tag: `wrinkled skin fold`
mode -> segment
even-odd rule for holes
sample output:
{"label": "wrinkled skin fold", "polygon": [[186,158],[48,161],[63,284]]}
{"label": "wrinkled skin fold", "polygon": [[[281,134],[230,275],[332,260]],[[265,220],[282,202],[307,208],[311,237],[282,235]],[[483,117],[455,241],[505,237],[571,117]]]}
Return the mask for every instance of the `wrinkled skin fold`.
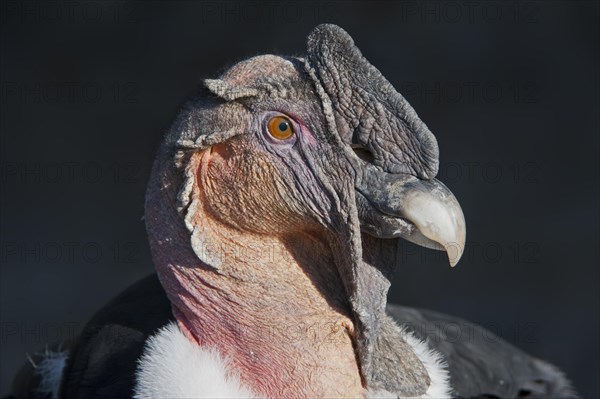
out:
{"label": "wrinkled skin fold", "polygon": [[[323,25],[316,28],[308,37],[308,54],[305,65],[315,84],[328,120],[329,128],[342,143],[347,160],[356,171],[354,186],[356,191],[355,198],[348,206],[360,221],[363,231],[380,238],[402,237],[426,247],[447,250],[451,265],[456,265],[463,251],[465,239],[465,226],[463,214],[454,196],[443,184],[433,178],[438,170],[438,148],[435,138],[408,103],[379,72],[364,58],[347,33],[337,26]],[[387,258],[388,263],[374,264],[366,259],[353,260],[350,274],[354,284],[347,285],[353,307],[362,328],[358,333],[362,371],[373,386],[401,395],[422,394],[428,385],[408,387],[406,381],[375,381],[376,370],[382,367],[392,367],[403,359],[391,357],[389,351],[384,354],[377,353],[381,324],[386,322],[384,309],[389,282],[391,259]],[[352,149],[365,149],[370,156],[368,161],[359,158]],[[360,227],[351,222],[348,227],[356,232]]]}
{"label": "wrinkled skin fold", "polygon": [[[172,302],[182,301],[174,292],[172,274],[183,268],[173,260],[163,267],[165,246],[185,235],[200,269],[220,272],[220,258],[205,248],[217,239],[210,224],[198,216],[201,209],[210,209],[234,229],[264,234],[277,230],[284,235],[293,227],[313,231],[323,231],[354,319],[355,348],[362,378],[367,388],[403,396],[423,395],[430,384],[427,373],[416,357],[410,358],[410,352],[390,351],[390,342],[404,342],[385,314],[386,297],[395,264],[395,248],[399,237],[430,248],[447,250],[452,266],[458,262],[465,243],[465,221],[456,199],[442,183],[434,179],[438,169],[438,149],[436,139],[406,101],[381,74],[363,56],[345,31],[335,25],[320,25],[309,35],[306,58],[260,56],[238,63],[217,79],[207,79],[200,99],[191,101],[173,126],[162,146],[147,201],[149,207],[148,228],[159,275]],[[274,202],[288,207],[264,207],[242,188],[236,190],[236,200],[249,204],[241,222],[226,218],[233,203],[216,207],[201,191],[220,178],[201,177],[202,153],[207,151],[247,166],[244,176],[259,182],[265,176],[249,162],[254,160],[268,171]],[[263,117],[274,111],[293,116],[299,135],[289,144],[274,143],[264,135]],[[163,214],[174,212],[184,228],[164,229]],[[381,370],[396,369],[403,363],[411,375],[399,373],[396,378],[380,378]],[[285,215],[286,223],[276,220],[276,214]],[[234,179],[220,184],[236,185]]]}

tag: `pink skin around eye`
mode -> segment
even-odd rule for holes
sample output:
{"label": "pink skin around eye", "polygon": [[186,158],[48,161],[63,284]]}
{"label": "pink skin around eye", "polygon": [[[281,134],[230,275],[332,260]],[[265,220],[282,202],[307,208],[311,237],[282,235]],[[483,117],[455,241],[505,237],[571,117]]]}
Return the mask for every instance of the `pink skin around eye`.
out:
{"label": "pink skin around eye", "polygon": [[310,129],[305,125],[303,123],[300,118],[296,115],[292,113],[282,113],[292,119],[296,126],[301,129],[298,129],[301,133],[303,141],[308,144],[312,146],[313,145],[317,145],[317,141],[316,138]]}

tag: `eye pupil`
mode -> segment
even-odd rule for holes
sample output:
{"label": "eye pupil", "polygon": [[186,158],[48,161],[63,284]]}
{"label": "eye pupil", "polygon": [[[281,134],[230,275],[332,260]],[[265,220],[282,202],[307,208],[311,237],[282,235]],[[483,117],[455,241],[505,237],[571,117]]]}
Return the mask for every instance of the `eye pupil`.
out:
{"label": "eye pupil", "polygon": [[284,132],[288,129],[288,125],[287,122],[281,122],[278,127],[279,127],[279,131],[280,129],[283,133]]}

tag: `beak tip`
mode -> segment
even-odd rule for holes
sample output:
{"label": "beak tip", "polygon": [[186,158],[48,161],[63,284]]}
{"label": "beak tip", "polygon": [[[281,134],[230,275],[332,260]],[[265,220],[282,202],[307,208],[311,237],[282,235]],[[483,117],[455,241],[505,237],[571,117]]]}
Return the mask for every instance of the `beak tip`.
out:
{"label": "beak tip", "polygon": [[448,259],[451,267],[455,267],[458,263],[462,256],[464,249],[464,241],[460,243],[451,243],[444,245],[444,249],[445,249],[448,256]]}

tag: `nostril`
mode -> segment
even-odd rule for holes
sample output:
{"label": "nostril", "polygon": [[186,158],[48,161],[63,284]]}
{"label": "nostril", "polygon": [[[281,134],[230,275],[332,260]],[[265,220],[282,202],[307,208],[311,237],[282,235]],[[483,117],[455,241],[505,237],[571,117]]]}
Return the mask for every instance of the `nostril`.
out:
{"label": "nostril", "polygon": [[353,146],[352,148],[355,154],[361,159],[367,162],[372,163],[374,159],[374,157],[371,151],[361,146]]}

